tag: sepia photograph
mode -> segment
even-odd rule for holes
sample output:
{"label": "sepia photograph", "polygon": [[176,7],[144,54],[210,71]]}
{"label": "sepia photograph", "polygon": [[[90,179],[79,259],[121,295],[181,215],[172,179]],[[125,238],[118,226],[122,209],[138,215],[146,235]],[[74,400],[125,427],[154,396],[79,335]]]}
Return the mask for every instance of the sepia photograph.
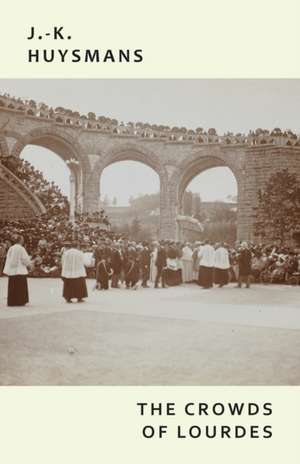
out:
{"label": "sepia photograph", "polygon": [[39,385],[300,385],[300,124],[299,119],[300,79],[0,79],[0,386]]}

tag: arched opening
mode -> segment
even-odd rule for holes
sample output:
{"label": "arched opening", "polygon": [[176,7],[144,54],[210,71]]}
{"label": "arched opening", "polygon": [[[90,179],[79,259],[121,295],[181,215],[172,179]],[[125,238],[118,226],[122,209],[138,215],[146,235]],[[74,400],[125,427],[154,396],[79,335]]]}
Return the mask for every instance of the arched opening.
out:
{"label": "arched opening", "polygon": [[127,159],[123,160],[117,160],[110,163],[103,169],[100,179],[100,204],[109,217],[112,227],[116,232],[124,234],[133,240],[148,240],[157,238],[159,233],[160,180],[158,175],[154,168],[141,161]]}
{"label": "arched opening", "polygon": [[47,211],[51,211],[51,214],[57,215],[62,214],[68,214],[72,220],[74,220],[76,203],[76,178],[71,167],[68,166],[65,160],[55,152],[42,146],[32,145],[26,145],[20,154],[20,159],[23,160],[22,169],[24,173],[22,179],[25,184],[31,191],[37,195],[44,205]]}
{"label": "arched opening", "polygon": [[26,145],[22,151],[20,155],[21,158],[29,162],[36,170],[40,171],[43,175],[48,181],[53,182],[58,186],[64,195],[70,199],[70,187],[69,178],[71,173],[69,168],[65,161],[61,157],[51,150],[47,149],[43,147],[39,147],[32,145]]}
{"label": "arched opening", "polygon": [[80,153],[80,148],[73,138],[58,131],[50,131],[46,128],[41,128],[32,131],[24,137],[20,137],[13,148],[12,153],[14,156],[26,159],[36,170],[40,171],[43,177],[48,181],[56,185],[61,191],[62,195],[67,197],[68,209],[71,221],[75,216],[75,211],[82,211],[82,173]]}
{"label": "arched opening", "polygon": [[[198,168],[188,171],[183,178],[180,186],[179,209],[181,215],[188,218],[191,217],[199,222],[202,226],[197,229],[195,226],[193,231],[185,231],[181,230],[181,238],[190,239],[200,239],[207,238],[215,242],[224,241],[232,244],[236,241],[237,235],[238,192],[238,185],[237,180],[232,170],[227,166],[218,166],[216,165],[212,167],[199,163]],[[180,228],[184,228],[183,223]]]}

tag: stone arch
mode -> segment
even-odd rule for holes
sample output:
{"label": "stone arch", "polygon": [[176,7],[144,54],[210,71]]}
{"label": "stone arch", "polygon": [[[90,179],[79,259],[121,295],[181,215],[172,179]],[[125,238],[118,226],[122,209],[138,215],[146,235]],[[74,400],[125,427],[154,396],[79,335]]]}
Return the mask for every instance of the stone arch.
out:
{"label": "stone arch", "polygon": [[172,184],[176,186],[176,207],[177,213],[181,214],[183,206],[183,197],[185,190],[192,179],[206,170],[216,167],[228,167],[235,177],[237,184],[238,209],[237,216],[237,236],[240,236],[242,208],[241,207],[242,202],[244,185],[243,184],[243,168],[244,162],[243,153],[236,151],[229,152],[228,150],[224,151],[218,150],[201,150],[201,152],[197,152],[185,158],[179,165],[171,180]]}
{"label": "stone arch", "polygon": [[135,144],[130,143],[126,143],[118,146],[113,147],[113,148],[101,156],[95,166],[94,170],[98,176],[99,182],[101,182],[101,176],[105,168],[115,163],[122,161],[136,161],[141,163],[153,169],[158,175],[161,183],[162,183],[162,179],[165,179],[167,175],[164,167],[159,157],[154,153],[148,149],[143,146],[139,146]]}
{"label": "stone arch", "polygon": [[98,160],[94,166],[93,172],[90,173],[89,180],[86,191],[87,192],[86,199],[89,190],[93,190],[94,193],[90,192],[89,199],[90,203],[96,204],[95,198],[100,198],[101,178],[103,172],[105,168],[115,163],[123,161],[134,161],[142,163],[142,164],[151,168],[159,176],[160,188],[167,178],[167,173],[165,168],[161,161],[160,157],[146,147],[140,144],[128,143],[123,143],[121,144],[115,145],[110,149],[105,152],[99,153],[98,151]]}
{"label": "stone arch", "polygon": [[22,151],[26,145],[38,145],[53,151],[65,161],[71,157],[77,159],[81,164],[83,163],[82,148],[77,140],[66,132],[58,128],[41,127],[31,131],[27,134],[18,138],[12,150],[12,155],[19,157]]}
{"label": "stone arch", "polygon": [[207,170],[216,167],[228,167],[231,171],[236,179],[238,191],[238,199],[239,197],[241,182],[241,170],[237,163],[233,163],[231,159],[226,159],[227,157],[221,154],[215,153],[210,154],[200,152],[202,154],[196,153],[186,158],[178,167],[179,168],[176,172],[176,179],[172,177],[172,182],[177,183],[177,207],[180,212],[182,208],[183,197],[185,190],[191,181],[193,179],[198,175]]}
{"label": "stone arch", "polygon": [[57,127],[39,127],[22,136],[17,136],[16,141],[12,149],[11,154],[14,156],[19,157],[23,149],[28,145],[34,145],[46,148],[58,155],[65,162],[71,158],[77,160],[79,164],[69,165],[68,166],[70,170],[70,185],[71,183],[70,194],[71,212],[75,212],[75,209],[80,209],[80,198],[82,195],[82,172],[85,168],[86,164],[86,160],[83,154],[82,148],[78,141],[67,132]]}
{"label": "stone arch", "polygon": [[98,162],[95,167],[95,169],[99,174],[100,177],[103,170],[110,165],[117,162],[124,161],[137,161],[143,163],[151,168],[160,176],[163,174],[164,170],[163,166],[159,157],[155,153],[148,149],[143,146],[139,146],[131,143],[123,144],[122,145],[116,146],[110,150],[100,157]]}

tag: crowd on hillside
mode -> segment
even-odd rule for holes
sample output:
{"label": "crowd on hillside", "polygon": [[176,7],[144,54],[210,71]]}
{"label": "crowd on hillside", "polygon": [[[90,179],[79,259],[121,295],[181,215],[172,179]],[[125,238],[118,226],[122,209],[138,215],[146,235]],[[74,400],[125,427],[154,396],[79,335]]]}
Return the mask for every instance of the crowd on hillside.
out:
{"label": "crowd on hillside", "polygon": [[107,226],[110,226],[111,224],[107,215],[104,209],[102,209],[99,211],[82,213],[78,214],[76,212],[76,220],[77,222],[82,224],[86,222],[94,224],[103,224]]}
{"label": "crowd on hillside", "polygon": [[[67,196],[63,195],[60,189],[53,181],[51,182],[46,180],[42,172],[36,169],[28,161],[12,156],[7,157],[1,157],[0,162],[22,181],[25,185],[32,192],[40,199],[46,210],[48,215],[61,218],[66,218],[69,214],[69,202]],[[76,221],[79,223],[86,223],[84,222],[104,224],[110,227],[110,221],[103,208],[99,211],[76,214]]]}
{"label": "crowd on hillside", "polygon": [[66,241],[78,241],[81,245],[82,250],[86,252],[90,250],[92,245],[103,239],[113,240],[119,237],[109,230],[105,229],[98,225],[90,224],[88,215],[82,215],[72,223],[67,216],[61,214],[56,216],[51,213],[47,213],[30,219],[16,220],[0,220],[0,258],[3,268],[5,256],[8,249],[12,243],[12,237],[17,234],[21,234],[24,238],[24,245],[32,260],[30,275],[42,277],[47,276],[58,277],[59,273],[61,257],[61,252]]}
{"label": "crowd on hillside", "polygon": [[18,158],[14,156],[1,157],[1,163],[6,167],[24,183],[26,187],[37,196],[45,207],[48,213],[54,215],[69,215],[69,203],[67,198],[61,191],[57,185],[53,182],[46,180],[41,171],[36,169],[27,161],[21,158]]}
{"label": "crowd on hillside", "polygon": [[84,249],[93,243],[97,243],[100,239],[114,239],[118,237],[111,232],[109,219],[104,210],[79,214],[75,215],[74,221],[69,220],[69,204],[68,200],[54,182],[50,182],[45,179],[41,171],[36,170],[28,161],[11,156],[1,158],[0,162],[22,181],[41,201],[46,210],[45,214],[30,218],[4,220],[0,218],[0,275],[3,269],[6,253],[12,243],[13,236],[22,234],[25,246],[31,258],[32,263],[30,275],[35,276],[58,276],[59,274],[62,246],[68,240],[77,240]]}
{"label": "crowd on hillside", "polygon": [[39,103],[32,99],[25,99],[14,97],[7,93],[0,93],[0,107],[5,107],[11,110],[19,111],[35,117],[50,119],[60,124],[71,126],[78,126],[87,129],[96,130],[111,133],[149,138],[158,138],[167,139],[171,141],[192,141],[198,143],[216,143],[235,144],[246,143],[251,145],[256,144],[276,143],[276,144],[300,146],[300,141],[299,136],[290,130],[282,130],[278,127],[271,130],[259,128],[246,134],[228,132],[222,135],[218,135],[216,129],[212,128],[206,130],[200,127],[194,130],[183,127],[170,127],[167,125],[161,125],[139,122],[132,122],[124,123],[117,120],[103,116],[97,116],[94,112],[89,112],[86,116],[76,111],[61,107],[53,108],[44,103]]}

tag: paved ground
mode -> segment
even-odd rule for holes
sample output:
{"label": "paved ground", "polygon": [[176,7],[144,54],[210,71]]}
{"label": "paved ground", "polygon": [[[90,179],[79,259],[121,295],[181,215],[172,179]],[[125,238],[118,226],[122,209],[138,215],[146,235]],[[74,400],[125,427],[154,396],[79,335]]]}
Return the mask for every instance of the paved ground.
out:
{"label": "paved ground", "polygon": [[0,278],[0,385],[300,385],[300,287],[256,285],[249,289],[237,289],[231,286],[221,289],[203,290],[193,284],[158,290],[153,289],[93,291],[94,281],[88,281],[89,297],[86,303],[66,305],[61,297],[62,282],[58,279],[29,279],[30,305],[25,308],[6,308],[7,278]]}

